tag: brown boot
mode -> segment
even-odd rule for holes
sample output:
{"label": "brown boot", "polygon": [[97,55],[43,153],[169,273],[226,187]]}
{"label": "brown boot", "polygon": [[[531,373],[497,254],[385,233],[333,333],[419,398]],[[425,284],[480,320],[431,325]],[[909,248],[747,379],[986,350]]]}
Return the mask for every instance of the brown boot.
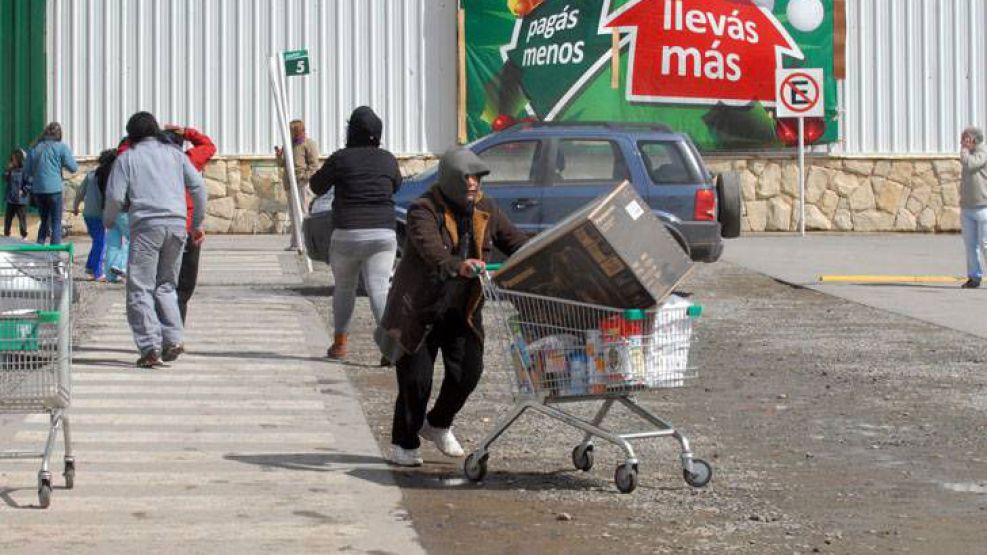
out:
{"label": "brown boot", "polygon": [[334,341],[327,353],[327,357],[331,359],[342,359],[346,357],[347,353],[348,334],[334,334]]}

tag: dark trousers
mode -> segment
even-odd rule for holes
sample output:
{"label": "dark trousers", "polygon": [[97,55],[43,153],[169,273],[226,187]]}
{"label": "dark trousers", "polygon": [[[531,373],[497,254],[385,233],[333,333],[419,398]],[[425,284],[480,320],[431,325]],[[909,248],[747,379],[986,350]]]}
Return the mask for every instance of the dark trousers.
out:
{"label": "dark trousers", "polygon": [[427,337],[424,345],[415,353],[402,357],[396,364],[398,395],[395,407],[392,430],[392,443],[406,449],[417,449],[420,445],[418,433],[425,421],[427,405],[431,393],[434,365],[438,351],[442,351],[445,373],[439,394],[432,409],[427,416],[428,421],[433,427],[448,428],[475,388],[483,372],[483,344],[466,323],[463,315],[451,313],[435,324]]}
{"label": "dark trousers", "polygon": [[37,244],[43,244],[50,240],[50,244],[55,245],[62,243],[62,213],[63,197],[61,192],[57,193],[45,194],[36,193],[34,196],[39,212],[40,222],[37,239]]}
{"label": "dark trousers", "polygon": [[20,235],[22,239],[27,237],[28,232],[26,222],[26,205],[20,204],[13,204],[7,203],[4,221],[4,236],[10,236],[13,218],[16,216],[18,220]]}
{"label": "dark trousers", "polygon": [[186,320],[188,302],[192,295],[196,286],[199,267],[199,263],[201,247],[193,244],[191,237],[186,242],[185,248],[182,259],[178,282],[176,290],[177,294],[180,313],[183,324]]}

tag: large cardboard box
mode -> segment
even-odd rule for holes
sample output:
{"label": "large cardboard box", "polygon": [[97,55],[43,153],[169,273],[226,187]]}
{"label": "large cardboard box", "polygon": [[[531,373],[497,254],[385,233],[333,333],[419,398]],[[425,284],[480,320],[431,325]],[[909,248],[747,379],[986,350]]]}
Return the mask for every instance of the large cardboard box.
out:
{"label": "large cardboard box", "polygon": [[649,308],[664,300],[693,267],[691,260],[631,185],[626,182],[572,214],[554,227],[538,235],[507,260],[495,277],[496,284],[506,289],[619,308]]}

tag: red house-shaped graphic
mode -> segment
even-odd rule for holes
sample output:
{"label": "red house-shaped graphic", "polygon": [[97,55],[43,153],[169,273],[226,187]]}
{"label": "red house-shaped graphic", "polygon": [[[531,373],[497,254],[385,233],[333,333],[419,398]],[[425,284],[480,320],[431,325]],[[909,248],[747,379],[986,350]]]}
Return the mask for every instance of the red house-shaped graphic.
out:
{"label": "red house-shaped graphic", "polygon": [[617,29],[630,35],[630,51],[627,93],[628,101],[669,103],[746,105],[755,100],[772,107],[775,101],[775,69],[782,68],[784,55],[803,60],[804,55],[780,22],[766,9],[758,6],[751,0],[633,0],[608,17],[611,0],[606,0],[599,32],[608,34]]}

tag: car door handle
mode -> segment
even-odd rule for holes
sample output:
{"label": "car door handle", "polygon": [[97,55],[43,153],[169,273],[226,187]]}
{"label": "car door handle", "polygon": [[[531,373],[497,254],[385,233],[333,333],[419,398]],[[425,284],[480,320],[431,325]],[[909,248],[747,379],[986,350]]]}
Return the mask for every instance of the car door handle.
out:
{"label": "car door handle", "polygon": [[535,199],[522,198],[515,200],[512,204],[512,208],[519,211],[524,210],[528,208],[537,206],[539,203],[539,201]]}

